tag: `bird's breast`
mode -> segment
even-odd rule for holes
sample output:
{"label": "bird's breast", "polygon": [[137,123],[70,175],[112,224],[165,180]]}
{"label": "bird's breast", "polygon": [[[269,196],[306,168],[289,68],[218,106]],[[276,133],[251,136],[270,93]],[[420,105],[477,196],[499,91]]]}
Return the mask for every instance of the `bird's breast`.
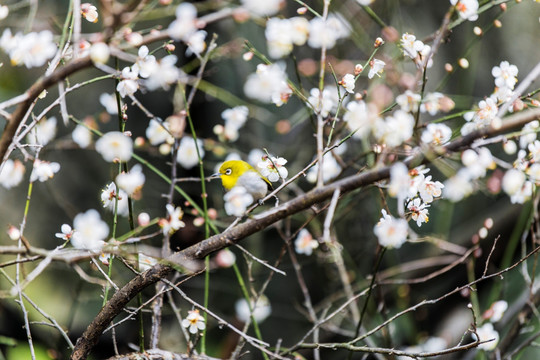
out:
{"label": "bird's breast", "polygon": [[260,199],[264,197],[267,193],[268,187],[267,183],[262,179],[258,173],[252,171],[248,171],[239,177],[237,181],[237,185],[243,186],[247,191],[249,193],[253,196],[254,200]]}

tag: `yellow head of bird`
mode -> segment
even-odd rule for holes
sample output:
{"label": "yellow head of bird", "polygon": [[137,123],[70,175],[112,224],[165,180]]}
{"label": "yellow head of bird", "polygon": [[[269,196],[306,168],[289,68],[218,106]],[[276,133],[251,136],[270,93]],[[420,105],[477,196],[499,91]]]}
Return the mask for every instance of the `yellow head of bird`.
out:
{"label": "yellow head of bird", "polygon": [[235,186],[243,186],[255,199],[259,199],[265,196],[268,189],[272,187],[271,183],[247,162],[240,160],[230,160],[224,162],[220,167],[219,172],[211,176],[214,177],[221,177],[223,187],[228,191],[230,190]]}

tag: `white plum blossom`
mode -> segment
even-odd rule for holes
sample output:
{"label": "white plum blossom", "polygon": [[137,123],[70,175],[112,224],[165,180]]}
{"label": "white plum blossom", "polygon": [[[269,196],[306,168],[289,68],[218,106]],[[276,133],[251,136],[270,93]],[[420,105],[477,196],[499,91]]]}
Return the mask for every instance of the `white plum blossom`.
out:
{"label": "white plum blossom", "polygon": [[90,22],[95,23],[98,21],[98,15],[97,8],[93,5],[89,3],[84,3],[82,4],[81,5],[81,14],[86,20]]}
{"label": "white plum blossom", "polygon": [[296,253],[305,255],[310,256],[315,248],[316,249],[319,245],[318,241],[314,239],[310,232],[306,228],[302,228],[298,234],[294,243],[295,245],[295,249]]}
{"label": "white plum blossom", "polygon": [[518,80],[517,77],[518,73],[518,69],[516,65],[512,65],[507,61],[502,61],[499,66],[494,66],[491,72],[494,78],[495,84],[498,88],[502,88],[513,89]]}
{"label": "white plum blossom", "polygon": [[419,106],[421,99],[421,95],[414,93],[410,90],[406,90],[403,94],[398,95],[396,98],[396,102],[400,107],[403,111],[410,112],[414,113],[418,111]]}
{"label": "white plum blossom", "polygon": [[117,160],[122,161],[126,161],[130,160],[133,152],[133,143],[132,139],[121,132],[117,131],[112,131],[107,133],[106,133],[96,141],[95,146],[96,151],[101,154],[105,161],[112,162]]}
{"label": "white plum blossom", "polygon": [[444,186],[444,197],[449,200],[453,202],[457,202],[470,195],[473,191],[473,187],[470,175],[466,168],[464,168],[459,170],[456,174],[445,181]]}
{"label": "white plum blossom", "polygon": [[5,29],[0,40],[0,47],[9,55],[12,66],[19,66],[24,64],[27,68],[40,67],[55,55],[57,51],[57,46],[54,41],[53,34],[50,30],[46,30],[39,32],[31,32],[27,34],[18,33],[13,36],[10,29]]}
{"label": "white plum blossom", "polygon": [[507,194],[511,196],[519,192],[522,188],[526,180],[526,175],[522,171],[515,169],[510,169],[504,174],[502,181],[502,190]]}
{"label": "white plum blossom", "polygon": [[113,213],[116,211],[119,215],[123,216],[127,216],[129,214],[128,195],[123,190],[117,191],[116,183],[111,182],[103,189],[100,197],[104,208],[105,208]]}
{"label": "white plum blossom", "polygon": [[529,144],[534,142],[536,140],[537,136],[537,131],[538,131],[540,127],[540,123],[538,120],[534,120],[524,125],[521,131],[521,135],[519,140],[520,148],[527,148]]}
{"label": "white plum blossom", "polygon": [[257,323],[261,323],[270,315],[272,310],[270,302],[267,296],[263,294],[258,298],[256,302],[251,298],[249,305],[245,298],[240,299],[235,303],[235,307],[236,317],[241,321],[245,323],[250,321],[252,315]]}
{"label": "white plum blossom", "polygon": [[340,83],[348,93],[354,93],[355,83],[355,77],[353,74],[349,74],[349,73],[344,76],[343,77]]}
{"label": "white plum blossom", "polygon": [[[257,165],[266,155],[264,151],[258,148],[254,148],[256,149],[253,149],[249,152],[247,162],[253,166],[254,167],[258,166]],[[234,153],[232,153],[227,156],[226,160],[239,160],[241,159],[239,155]],[[237,156],[236,158],[232,157],[230,155]]]}
{"label": "white plum blossom", "polygon": [[92,140],[92,133],[85,125],[79,124],[75,127],[75,128],[72,133],[72,138],[75,143],[80,147],[82,148],[86,148],[91,144]]}
{"label": "white plum blossom", "polygon": [[236,107],[224,110],[221,115],[225,122],[224,129],[224,134],[226,139],[232,142],[236,141],[239,136],[238,130],[244,125],[247,120],[249,113],[249,109],[245,106],[236,106]]}
{"label": "white plum blossom", "polygon": [[[338,162],[332,154],[333,153],[329,152],[323,155],[323,166],[322,171],[323,183],[327,183],[337,177],[342,171],[342,169]],[[306,178],[308,182],[313,183],[317,182],[317,177],[319,164],[317,162],[313,167],[309,169]]]}
{"label": "white plum blossom", "polygon": [[473,21],[478,20],[478,11],[479,5],[478,0],[450,0],[451,4],[456,6],[456,9],[460,17],[466,20]]}
{"label": "white plum blossom", "polygon": [[355,131],[353,137],[357,139],[363,139],[371,132],[376,120],[378,116],[377,112],[373,111],[370,111],[369,107],[370,106],[361,100],[359,101],[352,101],[348,103],[346,107],[347,111],[344,115],[343,119],[346,123],[347,128],[351,131]]}
{"label": "white plum blossom", "polygon": [[326,21],[322,18],[316,17],[309,21],[309,30],[308,45],[313,48],[322,48],[323,46],[329,49],[333,48],[338,40],[350,36],[350,26],[344,18],[338,15],[332,13],[327,17]]}
{"label": "white plum blossom", "polygon": [[317,114],[320,110],[320,112],[323,117],[327,117],[330,113],[330,112],[334,112],[337,108],[338,102],[338,95],[336,87],[324,87],[322,94],[322,98],[321,100],[319,88],[312,88],[310,91],[310,95],[307,100]]}
{"label": "white plum blossom", "polygon": [[156,66],[156,60],[155,56],[149,54],[149,50],[147,46],[144,45],[139,48],[138,52],[138,56],[135,64],[138,75],[142,78],[148,78],[154,70]]}
{"label": "white plum blossom", "polygon": [[138,70],[128,67],[124,67],[121,74],[122,80],[118,84],[116,89],[120,94],[122,98],[128,95],[132,95],[138,90],[139,86],[137,81],[138,77]]}
{"label": "white plum blossom", "polygon": [[[506,102],[510,100],[514,94],[514,92],[512,89],[505,87],[496,87],[492,95],[495,98],[500,102]],[[512,111],[512,107],[510,107],[508,111]]]}
{"label": "white plum blossom", "polygon": [[495,301],[488,310],[487,309],[483,316],[486,320],[487,318],[491,323],[495,323],[501,320],[505,312],[508,308],[508,302],[507,302],[503,300],[498,300],[500,301]]}
{"label": "white plum blossom", "polygon": [[444,124],[436,123],[429,123],[421,135],[421,139],[424,143],[438,146],[443,145],[450,141],[452,134],[451,128]]}
{"label": "white plum blossom", "polygon": [[525,181],[522,187],[517,192],[513,194],[510,198],[511,203],[516,204],[522,204],[531,199],[533,192],[534,186],[532,182],[530,181]]}
{"label": "white plum blossom", "polygon": [[33,168],[32,172],[30,176],[30,182],[35,182],[33,181],[39,180],[40,182],[44,182],[54,177],[54,174],[60,170],[60,164],[56,162],[49,162],[36,159],[33,164]]}
{"label": "white plum blossom", "polygon": [[184,213],[180,207],[175,207],[171,204],[167,204],[166,207],[167,213],[167,217],[160,220],[159,224],[162,229],[164,236],[172,234],[177,231],[181,228],[185,227],[185,223],[182,220]]}
{"label": "white plum blossom", "polygon": [[305,44],[308,38],[309,32],[309,22],[303,17],[289,17],[290,25],[290,31],[289,36],[292,41],[294,45],[300,46]]}
{"label": "white plum blossom", "polygon": [[462,127],[461,132],[463,136],[475,130],[480,129],[484,127],[492,125],[497,118],[498,108],[496,102],[492,97],[482,100],[478,104],[478,109],[475,111],[468,112],[463,115],[464,119],[468,122]]}
{"label": "white plum blossom", "polygon": [[427,223],[429,221],[428,212],[427,208],[431,206],[423,202],[420,198],[415,198],[407,204],[407,209],[410,211],[411,217],[416,223],[419,228],[423,223]]}
{"label": "white plum blossom", "polygon": [[31,131],[27,136],[27,142],[32,145],[38,145],[45,146],[55,137],[57,128],[57,120],[55,117],[51,117],[48,119],[41,119]]}
{"label": "white plum blossom", "polygon": [[224,199],[225,203],[224,205],[225,211],[228,215],[239,217],[243,215],[247,209],[248,206],[252,204],[254,200],[252,195],[242,186],[235,186],[229,191],[224,195]]}
{"label": "white plum blossom", "polygon": [[283,19],[275,17],[268,20],[266,24],[265,36],[267,41],[268,51],[271,58],[280,58],[289,54],[292,50],[294,45],[302,45],[306,42],[309,29],[309,24],[306,18],[300,17],[287,18]]}
{"label": "white plum blossom", "polygon": [[418,56],[419,52],[424,48],[424,43],[421,41],[416,39],[416,36],[406,33],[402,35],[402,37],[400,41],[404,55],[414,59]]}
{"label": "white plum blossom", "polygon": [[114,94],[102,93],[99,98],[99,100],[100,104],[104,107],[109,114],[114,115],[118,114],[118,107],[115,95]]}
{"label": "white plum blossom", "polygon": [[528,166],[529,166],[529,162],[527,159],[528,154],[525,150],[521,149],[517,152],[517,154],[516,159],[513,164],[514,168],[524,172],[526,171]]}
{"label": "white plum blossom", "polygon": [[151,90],[155,90],[159,88],[166,90],[168,90],[172,84],[175,84],[179,78],[181,73],[179,69],[175,65],[177,61],[177,57],[174,55],[167,55],[158,61],[154,63],[151,69],[148,69],[148,76],[143,82],[147,89]]}
{"label": "white plum blossom", "polygon": [[199,29],[196,26],[197,15],[197,11],[196,7],[192,4],[187,2],[182,2],[176,9],[176,19],[169,25],[168,29],[168,33],[171,38],[175,40],[185,40]]}
{"label": "white plum blossom", "polygon": [[370,61],[369,66],[370,64],[370,69],[368,75],[368,79],[372,79],[376,74],[379,78],[384,70],[384,66],[387,64],[383,61],[378,59],[374,59]]}
{"label": "white plum blossom", "polygon": [[279,11],[282,6],[284,2],[283,0],[267,0],[263,1],[257,0],[241,0],[241,4],[249,11],[256,15],[263,17],[270,16],[275,14]]}
{"label": "white plum blossom", "polygon": [[425,95],[421,105],[420,106],[420,111],[423,113],[428,112],[431,116],[435,116],[439,111],[441,109],[440,100],[444,98],[443,94],[439,92],[432,92],[434,93],[429,93]]}
{"label": "white plum blossom", "polygon": [[488,148],[483,147],[476,150],[468,149],[463,152],[461,158],[462,158],[462,162],[466,167],[469,173],[473,179],[481,178],[485,176],[488,169],[491,170],[495,169],[496,165],[492,155]]}
{"label": "white plum blossom", "polygon": [[539,140],[535,140],[534,142],[528,144],[527,148],[529,152],[530,158],[532,162],[536,162],[540,161],[540,142]]}
{"label": "white plum blossom", "polygon": [[119,188],[123,190],[130,196],[131,196],[139,190],[141,189],[145,182],[145,176],[142,170],[142,166],[139,164],[137,164],[131,168],[129,172],[122,172],[116,176],[116,182]]}
{"label": "white plum blossom", "polygon": [[419,167],[409,170],[405,164],[398,162],[390,168],[390,181],[388,185],[388,194],[393,197],[396,197],[398,202],[398,210],[400,215],[405,216],[403,206],[406,203],[414,221],[417,221],[418,227],[422,223],[428,221],[428,210],[429,204],[442,195],[442,189],[444,185],[438,181],[432,181],[431,175],[426,177],[425,175],[430,169]]}
{"label": "white plum blossom", "polygon": [[[479,345],[478,348],[488,351],[494,350],[496,348],[499,341],[499,334],[494,328],[492,323],[489,322],[476,329],[476,332],[480,341],[489,341]],[[477,337],[473,332],[473,337],[476,341]]]}
{"label": "white plum blossom", "polygon": [[149,141],[151,145],[158,145],[165,142],[172,143],[174,139],[169,131],[169,124],[167,121],[163,122],[159,122],[155,119],[151,119],[148,126],[146,130],[146,136]]}
{"label": "white plum blossom", "polygon": [[61,232],[59,233],[55,233],[55,237],[56,237],[65,241],[66,241],[70,240],[74,232],[70,225],[68,224],[63,224],[61,227]]}
{"label": "white plum blossom", "polygon": [[[180,141],[177,154],[177,162],[185,169],[191,169],[199,163],[199,154],[201,159],[204,157],[205,153],[203,146],[203,142],[199,139],[195,140],[193,137],[184,136]],[[198,153],[196,152],[198,147]]]}
{"label": "white plum blossom", "polygon": [[426,60],[429,55],[430,55],[431,51],[431,46],[427,45],[424,45],[420,52],[420,57],[422,60],[421,64],[423,68],[424,67],[431,68],[433,64],[433,56],[430,57],[426,66]]}
{"label": "white plum blossom", "polygon": [[407,240],[409,228],[406,219],[395,218],[390,215],[383,209],[381,218],[374,228],[374,232],[378,239],[379,244],[384,247],[391,248],[400,248]]}
{"label": "white plum blossom", "polygon": [[101,218],[98,212],[94,209],[90,209],[83,213],[76,215],[73,221],[73,233],[70,241],[73,247],[77,249],[88,250],[96,253],[100,252],[105,244],[104,240],[106,239],[109,233],[109,227]]}
{"label": "white plum blossom", "polygon": [[20,160],[16,159],[16,160],[9,159],[4,162],[1,168],[0,175],[0,185],[7,189],[10,189],[20,184],[23,179],[26,168]]}
{"label": "white plum blossom", "polygon": [[387,116],[385,119],[377,119],[374,128],[374,134],[378,141],[384,143],[390,147],[395,147],[400,145],[405,141],[409,139],[413,134],[414,123],[415,121],[413,116],[409,113],[405,112],[402,110],[397,110],[391,116]]}
{"label": "white plum blossom", "polygon": [[195,334],[199,331],[205,330],[206,326],[204,322],[204,317],[200,314],[198,309],[196,309],[188,311],[188,316],[184,319],[182,321],[182,326],[188,329],[191,334]]}
{"label": "white plum blossom", "polygon": [[186,55],[191,56],[189,55],[195,54],[199,56],[206,48],[206,44],[205,39],[208,32],[201,30],[199,30],[188,37],[185,41],[187,47],[186,51]]}
{"label": "white plum blossom", "polygon": [[255,73],[249,74],[244,87],[244,92],[248,97],[267,103],[273,103],[279,106],[287,102],[292,92],[287,83],[287,76],[285,72],[285,67],[283,63],[276,63],[271,65],[259,64]]}
{"label": "white plum blossom", "polygon": [[281,179],[285,179],[288,175],[288,170],[284,166],[287,162],[287,160],[281,157],[266,157],[256,165],[262,176],[266,177],[269,181],[273,182],[277,182]]}
{"label": "white plum blossom", "polygon": [[411,179],[409,175],[409,170],[405,164],[401,162],[398,162],[391,166],[390,173],[390,181],[388,187],[388,194],[392,197],[398,198],[398,203],[402,203],[406,197],[411,197],[415,195],[417,191],[415,187],[411,189]]}
{"label": "white plum blossom", "polygon": [[540,185],[540,163],[534,163],[526,170],[527,174],[529,177],[531,182],[535,183],[536,185]]}
{"label": "white plum blossom", "polygon": [[417,184],[417,187],[419,195],[422,200],[423,201],[428,204],[434,201],[434,197],[435,198],[441,197],[442,193],[442,189],[446,186],[439,181],[432,181],[432,176],[430,175],[426,177],[421,176]]}

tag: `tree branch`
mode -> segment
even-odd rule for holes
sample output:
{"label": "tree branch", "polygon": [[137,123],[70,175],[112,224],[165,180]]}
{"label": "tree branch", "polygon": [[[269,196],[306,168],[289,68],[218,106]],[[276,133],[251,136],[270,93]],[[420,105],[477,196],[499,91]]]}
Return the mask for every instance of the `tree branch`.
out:
{"label": "tree branch", "polygon": [[[112,296],[108,302],[101,310],[77,342],[71,359],[85,359],[94,345],[98,342],[99,337],[107,326],[131,299],[146,287],[155,283],[174,270],[169,264],[182,264],[194,259],[200,259],[211,253],[237,243],[248,236],[260,231],[280,220],[309,208],[313,205],[323,202],[331,198],[338,188],[342,195],[358,188],[372,184],[385,179],[389,177],[390,165],[347,177],[328,185],[316,188],[303,195],[289,201],[277,207],[264,212],[256,217],[192,246],[174,254],[145,272],[138,275]],[[496,128],[488,127],[476,131],[456,140],[449,144],[433,151],[440,156],[461,150],[471,145],[475,140],[500,134],[523,125],[540,117],[540,107],[511,115],[504,119],[501,126]],[[423,163],[429,163],[434,157],[427,156],[419,152],[404,162],[410,167]]]}

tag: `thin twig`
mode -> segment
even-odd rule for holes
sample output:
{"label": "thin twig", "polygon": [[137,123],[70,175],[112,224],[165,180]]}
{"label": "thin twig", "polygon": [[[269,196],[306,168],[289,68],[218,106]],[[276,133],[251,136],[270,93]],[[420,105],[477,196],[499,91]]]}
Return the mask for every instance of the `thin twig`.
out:
{"label": "thin twig", "polygon": [[482,276],[486,276],[488,269],[491,257],[496,247],[498,241],[500,237],[500,235],[496,237],[494,241],[489,254],[486,260],[485,267]]}
{"label": "thin twig", "polygon": [[271,265],[266,261],[262,260],[258,258],[240,245],[235,243],[235,247],[239,249],[246,254],[246,255],[262,265],[277,273],[282,274],[280,275],[286,276],[287,274],[283,271]]}

